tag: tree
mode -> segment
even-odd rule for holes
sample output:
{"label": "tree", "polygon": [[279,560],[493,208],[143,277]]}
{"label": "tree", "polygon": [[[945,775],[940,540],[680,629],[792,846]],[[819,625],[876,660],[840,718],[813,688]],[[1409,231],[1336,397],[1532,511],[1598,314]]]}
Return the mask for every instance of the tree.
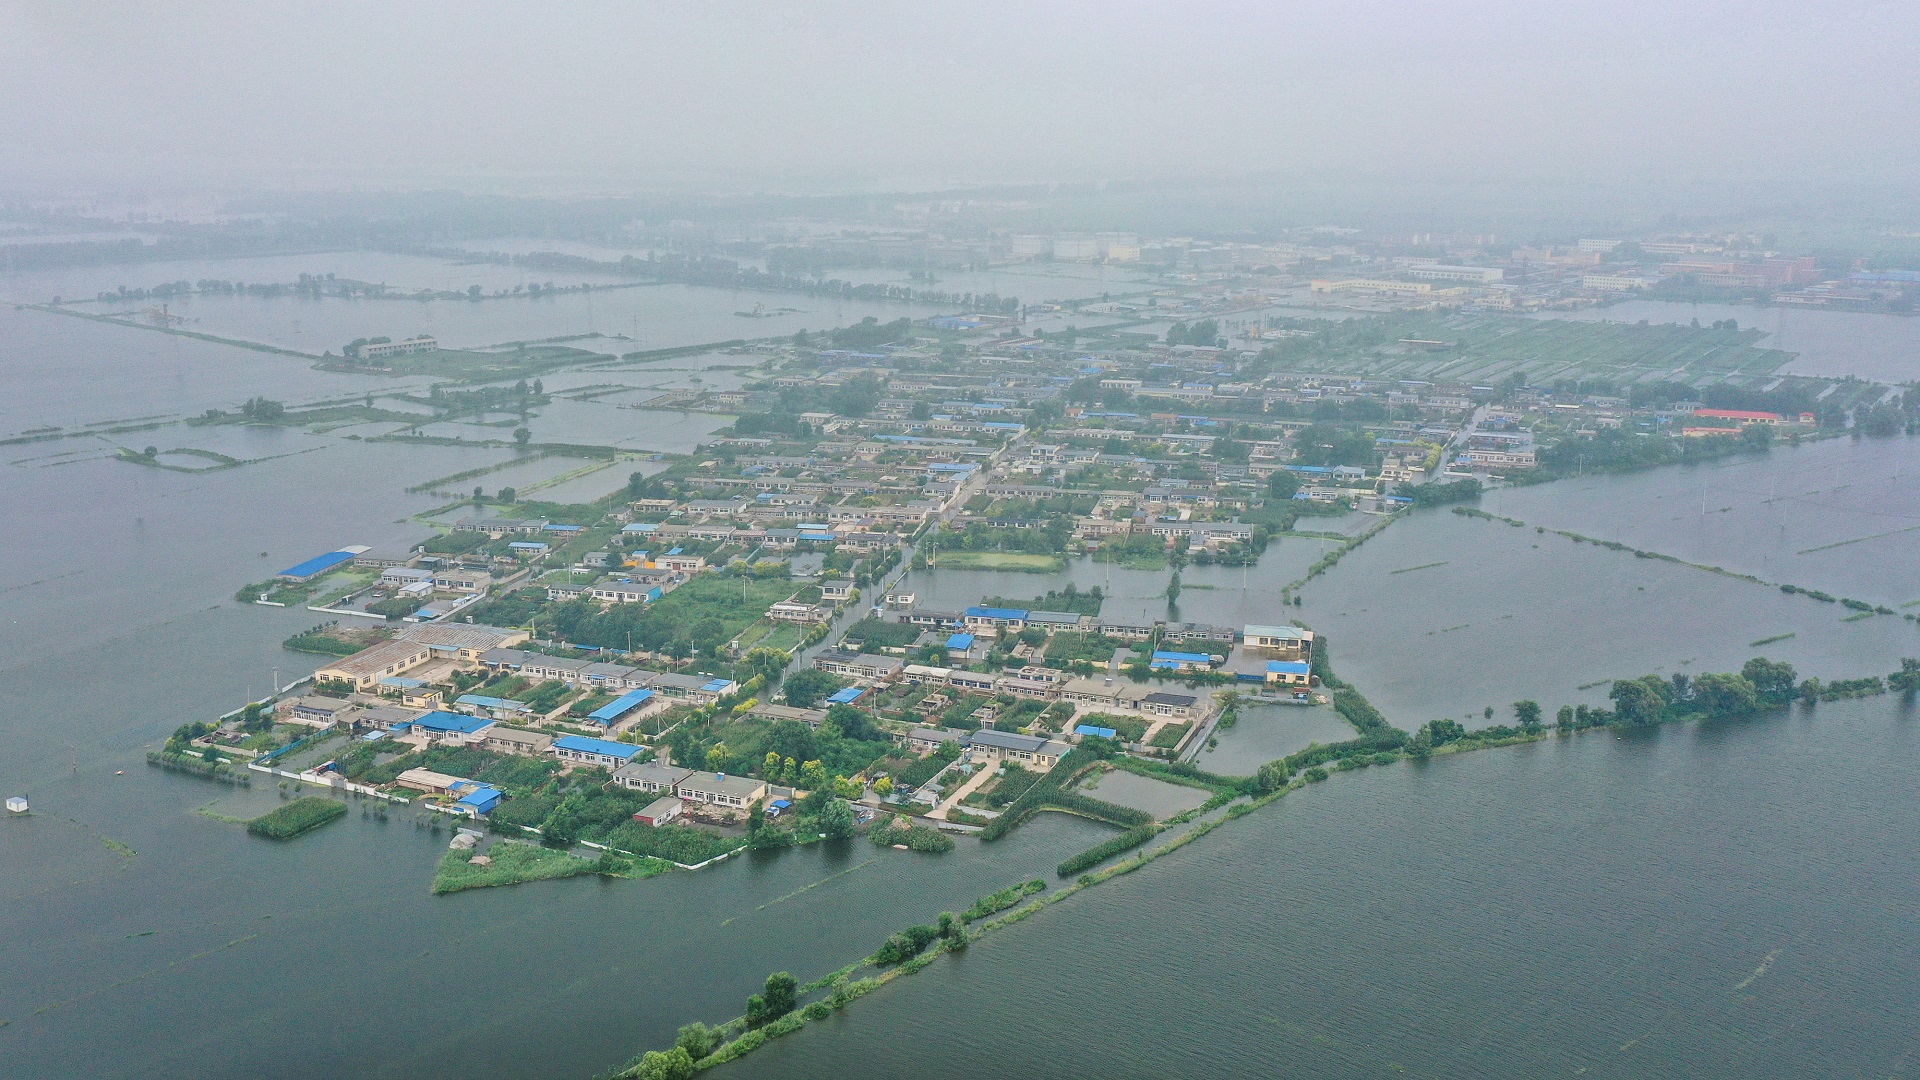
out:
{"label": "tree", "polygon": [[516,490],[509,486],[500,488],[498,495],[498,500],[504,503],[513,503],[516,499]]}
{"label": "tree", "polygon": [[795,672],[783,681],[784,693],[788,704],[797,708],[811,708],[827,695],[839,688],[839,681],[827,673],[811,670]]}
{"label": "tree", "polygon": [[1890,675],[1886,681],[1890,688],[1909,696],[1920,690],[1920,659],[1903,658],[1901,662],[1901,670]]}
{"label": "tree", "polygon": [[756,995],[762,1000],[765,1013],[765,1021],[771,1021],[785,1015],[793,1010],[797,1003],[797,982],[791,974],[783,971],[774,973],[768,976],[761,995]]}
{"label": "tree", "polygon": [[699,1021],[680,1027],[676,1040],[676,1046],[685,1051],[695,1061],[708,1056],[718,1047],[722,1037],[721,1032],[711,1028]]}
{"label": "tree", "polygon": [[1572,731],[1575,725],[1575,711],[1572,706],[1564,705],[1556,712],[1556,725],[1558,729],[1564,732]]}
{"label": "tree", "polygon": [[830,786],[830,779],[821,760],[816,759],[804,761],[800,769],[800,783],[807,787],[810,791],[824,791]]}
{"label": "tree", "polygon": [[1298,474],[1286,469],[1279,469],[1268,476],[1268,491],[1270,499],[1279,500],[1291,500],[1300,489],[1301,482]]}
{"label": "tree", "polygon": [[691,1080],[696,1071],[693,1057],[687,1049],[678,1045],[667,1051],[649,1051],[643,1056],[631,1075],[637,1080]]}
{"label": "tree", "polygon": [[1518,701],[1513,704],[1513,709],[1520,726],[1524,729],[1534,729],[1540,727],[1542,715],[1542,709],[1538,702],[1529,699]]}
{"label": "tree", "polygon": [[722,771],[728,762],[730,754],[724,742],[720,742],[709,748],[705,756],[705,762],[709,771],[718,772]]}
{"label": "tree", "polygon": [[846,800],[838,798],[831,799],[817,816],[816,821],[820,832],[830,839],[846,839],[853,835],[856,823],[852,809]]}
{"label": "tree", "polygon": [[1624,724],[1651,724],[1659,722],[1668,702],[1665,690],[1667,683],[1656,676],[1649,676],[1641,679],[1615,681],[1609,693],[1617,719]]}
{"label": "tree", "polygon": [[1727,718],[1751,715],[1759,708],[1760,700],[1753,683],[1744,674],[1704,673],[1692,682],[1694,699],[1710,718]]}
{"label": "tree", "polygon": [[1745,663],[1740,674],[1750,683],[1760,699],[1772,704],[1785,704],[1793,698],[1796,685],[1796,671],[1790,663],[1770,661],[1756,656]]}
{"label": "tree", "polygon": [[524,449],[530,441],[532,434],[528,428],[524,427],[519,427],[513,433],[513,439],[517,446]]}

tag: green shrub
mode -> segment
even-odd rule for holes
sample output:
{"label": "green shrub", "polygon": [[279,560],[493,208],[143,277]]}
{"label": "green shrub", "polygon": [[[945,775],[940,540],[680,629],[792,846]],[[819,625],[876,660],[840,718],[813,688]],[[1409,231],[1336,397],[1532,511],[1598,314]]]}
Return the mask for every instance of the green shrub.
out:
{"label": "green shrub", "polygon": [[1128,830],[1104,842],[1063,861],[1056,867],[1059,877],[1070,877],[1092,867],[1105,860],[1140,846],[1158,834],[1159,830],[1155,825],[1143,825]]}
{"label": "green shrub", "polygon": [[345,815],[348,809],[344,803],[321,797],[305,797],[288,803],[248,822],[248,831],[254,835],[277,840],[289,839]]}

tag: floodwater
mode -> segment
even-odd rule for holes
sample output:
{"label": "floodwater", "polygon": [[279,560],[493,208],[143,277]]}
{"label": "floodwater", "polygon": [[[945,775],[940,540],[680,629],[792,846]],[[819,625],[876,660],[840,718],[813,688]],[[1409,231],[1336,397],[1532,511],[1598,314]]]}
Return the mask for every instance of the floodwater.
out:
{"label": "floodwater", "polygon": [[[930,858],[860,845],[789,852],[646,882],[567,881],[431,898],[425,888],[447,836],[359,815],[282,846],[192,811],[246,815],[279,801],[272,785],[242,792],[146,768],[143,753],[179,723],[213,716],[320,663],[277,644],[323,616],[233,603],[236,587],[348,542],[391,547],[419,539],[434,499],[407,486],[513,457],[512,449],[379,443],[295,430],[172,428],[11,445],[0,488],[12,525],[0,582],[0,791],[31,796],[34,815],[0,821],[0,1075],[122,1077],[592,1075],[670,1037],[682,1022],[731,1016],[771,969],[811,978],[869,950],[889,932],[1051,867],[1111,830],[1047,814],[1000,842]],[[1913,1053],[1916,894],[1913,719],[1896,698],[1871,698],[1744,724],[1582,737],[1335,777],[884,992],[734,1068],[745,1075],[980,1075],[1016,1059],[1028,1075],[1372,1075],[1397,1066],[1420,1075],[1779,1076],[1892,1073]],[[1068,582],[1110,589],[1107,616],[1227,623],[1303,621],[1329,636],[1334,666],[1401,727],[1531,697],[1547,705],[1603,698],[1603,679],[1650,670],[1727,670],[1758,650],[1826,679],[1887,672],[1920,646],[1914,623],[1889,615],[1844,623],[1842,610],[1768,587],[1445,512],[1421,512],[1370,539],[1283,609],[1277,596],[1329,543],[1283,537],[1256,568],[1188,567],[1177,609],[1164,598],[1167,575],[1075,560],[1062,576],[930,571],[908,581],[929,606],[1034,597]],[[1902,441],[1820,443],[1743,462],[1502,492],[1487,503],[1500,512],[1895,606],[1916,597]],[[256,393],[298,402],[397,390],[396,380],[315,372],[300,360],[31,312],[0,311],[0,368],[13,377],[0,420],[6,433],[231,407]],[[1232,773],[1345,731],[1329,709],[1251,708],[1201,764]],[[108,459],[113,444],[210,447],[257,464],[193,475]],[[675,413],[608,407],[630,446],[675,439]]]}
{"label": "floodwater", "polygon": [[1777,374],[1862,378],[1892,384],[1920,379],[1920,319],[1905,316],[1818,310],[1782,305],[1687,304],[1633,299],[1619,304],[1573,312],[1544,312],[1538,317],[1582,321],[1685,323],[1696,319],[1703,325],[1734,318],[1740,326],[1768,332],[1758,345],[1799,354]]}
{"label": "floodwater", "polygon": [[1912,1019],[1920,977],[1920,858],[1908,839],[1920,825],[1920,723],[1899,703],[1883,698],[1743,724],[1581,737],[1337,776],[986,940],[732,1066],[734,1075],[847,1080],[912,1073],[935,1080],[1003,1074],[1008,1061],[1024,1076],[1742,1078],[1899,1075],[1920,1048]]}

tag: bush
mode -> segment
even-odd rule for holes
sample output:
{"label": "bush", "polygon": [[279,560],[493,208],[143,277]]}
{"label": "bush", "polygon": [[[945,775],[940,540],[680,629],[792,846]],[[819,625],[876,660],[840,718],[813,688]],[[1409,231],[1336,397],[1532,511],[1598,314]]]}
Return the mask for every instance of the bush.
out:
{"label": "bush", "polygon": [[321,797],[305,797],[293,801],[248,822],[248,831],[254,835],[277,840],[289,839],[345,815],[348,809],[344,803]]}
{"label": "bush", "polygon": [[964,922],[976,921],[1014,906],[1029,896],[1045,890],[1046,885],[1043,880],[1035,879],[1030,881],[995,892],[979,899],[959,917]]}
{"label": "bush", "polygon": [[956,845],[953,840],[936,829],[920,825],[903,826],[896,824],[886,828],[874,830],[870,835],[871,841],[877,846],[905,845],[909,850],[922,853],[944,853],[952,851]]}
{"label": "bush", "polygon": [[1062,861],[1056,869],[1060,877],[1070,877],[1092,867],[1105,860],[1140,846],[1158,834],[1159,830],[1155,825],[1143,825],[1126,831],[1096,846]]}

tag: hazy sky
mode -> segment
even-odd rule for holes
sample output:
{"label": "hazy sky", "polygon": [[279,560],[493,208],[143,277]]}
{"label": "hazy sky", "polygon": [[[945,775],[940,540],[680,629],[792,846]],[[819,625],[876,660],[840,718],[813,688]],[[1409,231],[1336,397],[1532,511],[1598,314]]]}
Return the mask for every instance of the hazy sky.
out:
{"label": "hazy sky", "polygon": [[1784,170],[1834,174],[1912,174],[1920,144],[1920,2],[1464,1],[1460,2],[1080,3],[919,2],[759,3],[326,3],[102,2],[81,5],[0,0],[0,170],[15,178],[143,175],[389,183],[458,177],[585,177],[649,185],[736,181],[747,186],[1145,177],[1329,169],[1386,173],[1614,178]]}

